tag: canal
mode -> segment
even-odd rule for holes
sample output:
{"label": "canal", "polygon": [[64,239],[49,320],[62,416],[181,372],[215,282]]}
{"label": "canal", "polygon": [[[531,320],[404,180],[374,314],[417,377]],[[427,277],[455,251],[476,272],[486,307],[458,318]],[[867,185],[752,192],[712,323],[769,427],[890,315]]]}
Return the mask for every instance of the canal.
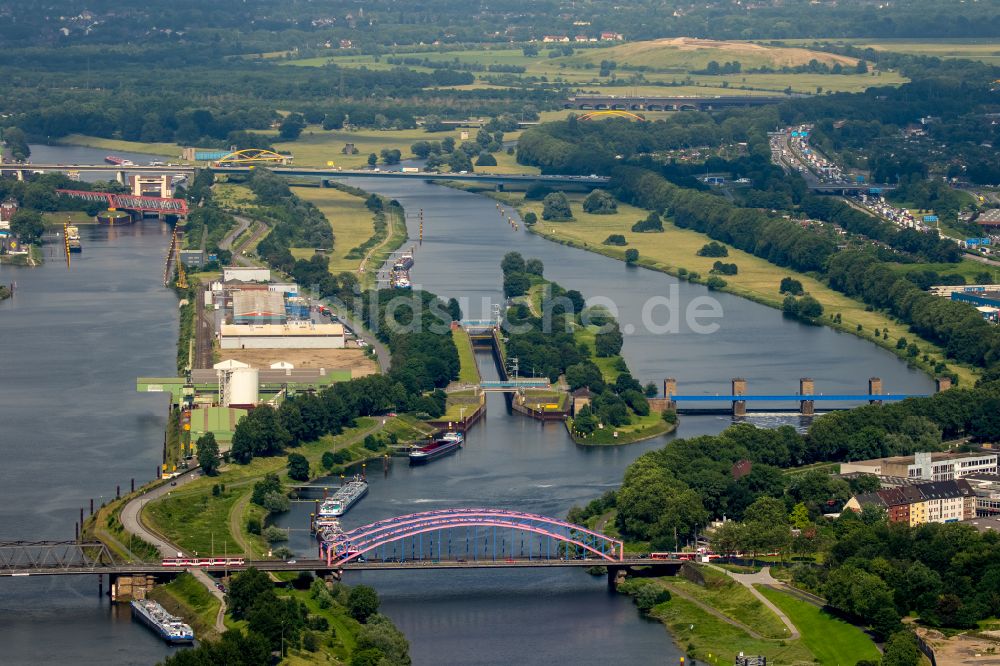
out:
{"label": "canal", "polygon": [[[6,459],[0,478],[0,534],[6,538],[71,538],[77,512],[88,498],[110,497],[116,485],[149,480],[160,457],[165,407],[153,397],[134,394],[134,377],[173,372],[176,335],[176,299],[160,284],[166,229],[150,220],[134,227],[82,227],[84,252],[69,271],[54,257],[39,269],[0,268],[0,282],[18,281],[17,298],[0,304],[0,337],[5,355],[0,361],[0,448]],[[546,276],[589,297],[604,296],[616,305],[626,336],[624,356],[643,382],[674,375],[686,392],[726,392],[730,376],[746,376],[751,390],[794,392],[799,377],[812,376],[818,391],[862,393],[867,376],[882,376],[887,391],[929,393],[932,383],[885,351],[849,335],[788,321],[774,310],[722,294],[712,294],[724,312],[714,335],[698,334],[682,323],[676,334],[653,334],[644,329],[641,312],[648,299],[677,293],[682,309],[708,290],[514,230],[500,218],[492,199],[423,183],[354,179],[350,183],[398,199],[407,210],[411,237],[417,236],[416,215],[423,208],[426,229],[412,273],[415,283],[442,296],[465,299],[467,317],[489,314],[489,302],[500,299],[500,259],[509,249],[545,262]],[[459,572],[351,573],[347,582],[372,584],[382,595],[383,609],[408,636],[415,664],[573,663],[604,664],[627,657],[631,663],[674,663],[679,653],[661,625],[640,619],[629,599],[607,593],[605,580],[574,571]],[[343,519],[346,527],[427,508],[487,505],[557,516],[617,485],[626,466],[643,452],[662,446],[670,437],[619,448],[578,448],[558,424],[545,425],[508,414],[502,396],[489,396],[487,418],[470,432],[464,450],[417,469],[397,460],[385,476],[380,468],[370,474],[371,492]],[[0,636],[5,637],[4,663],[30,663],[68,658],[78,663],[152,663],[170,652],[152,634],[97,597],[96,579],[4,580],[0,604]],[[718,432],[730,422],[727,417],[685,416],[678,437]],[[301,530],[307,526],[309,504],[297,504],[278,523]],[[50,153],[45,159],[68,163],[102,159],[104,152],[75,148],[72,158]],[[291,546],[305,555],[316,548],[305,531],[293,531]],[[478,357],[485,377],[496,374],[489,356]],[[783,420],[755,416],[762,424]]]}

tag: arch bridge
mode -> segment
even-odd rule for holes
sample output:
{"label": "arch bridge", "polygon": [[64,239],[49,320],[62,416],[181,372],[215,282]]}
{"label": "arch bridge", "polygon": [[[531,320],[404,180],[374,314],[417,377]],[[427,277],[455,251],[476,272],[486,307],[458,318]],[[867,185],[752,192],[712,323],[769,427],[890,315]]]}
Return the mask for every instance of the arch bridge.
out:
{"label": "arch bridge", "polygon": [[438,510],[411,514],[379,521],[344,532],[333,532],[322,535],[320,555],[329,567],[338,567],[361,561],[402,562],[408,560],[470,562],[500,562],[520,560],[589,560],[605,564],[624,562],[623,542],[569,522],[535,514],[509,510],[484,508]]}
{"label": "arch bridge", "polygon": [[241,166],[265,164],[273,164],[283,165],[288,164],[291,159],[290,155],[282,155],[273,151],[265,149],[245,149],[232,152],[220,158],[215,162],[216,166]]}

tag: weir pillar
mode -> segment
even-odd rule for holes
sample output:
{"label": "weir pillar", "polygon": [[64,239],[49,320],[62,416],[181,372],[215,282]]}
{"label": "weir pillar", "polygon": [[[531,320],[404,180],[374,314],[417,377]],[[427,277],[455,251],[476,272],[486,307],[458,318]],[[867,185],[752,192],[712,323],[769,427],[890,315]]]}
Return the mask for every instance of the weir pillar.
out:
{"label": "weir pillar", "polygon": [[[868,392],[869,396],[879,396],[883,394],[882,380],[877,377],[873,377],[868,380]],[[882,405],[882,400],[873,398],[869,400],[869,404],[875,404]]]}
{"label": "weir pillar", "polygon": [[[731,381],[731,394],[734,396],[742,396],[746,395],[746,389],[747,383],[744,378],[733,378]],[[746,400],[732,400],[732,416],[746,416]]]}
{"label": "weir pillar", "polygon": [[800,412],[802,415],[811,416],[815,414],[815,404],[813,399],[805,399],[805,396],[814,396],[814,381],[810,378],[801,378],[799,385],[799,393],[802,398],[800,401]]}

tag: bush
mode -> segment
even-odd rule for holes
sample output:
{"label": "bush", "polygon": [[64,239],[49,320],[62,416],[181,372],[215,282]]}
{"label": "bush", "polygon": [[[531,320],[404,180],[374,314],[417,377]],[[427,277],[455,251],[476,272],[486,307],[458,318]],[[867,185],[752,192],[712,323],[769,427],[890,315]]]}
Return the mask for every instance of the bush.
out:
{"label": "bush", "polygon": [[288,455],[288,474],[289,478],[299,481],[308,481],[310,476],[309,461],[301,454],[293,453]]}
{"label": "bush", "polygon": [[724,275],[734,275],[738,274],[738,266],[733,263],[726,263],[719,261],[715,261],[711,273],[716,273]]}
{"label": "bush", "polygon": [[528,226],[532,226],[537,223],[537,215],[533,212],[529,211],[522,218],[524,223]]}
{"label": "bush", "polygon": [[602,243],[606,245],[623,246],[627,245],[627,242],[623,235],[619,234],[612,234],[607,237],[607,239]]}
{"label": "bush", "polygon": [[268,543],[274,543],[288,540],[288,534],[286,530],[276,526],[268,526],[263,531],[261,535]]}
{"label": "bush", "polygon": [[724,280],[716,276],[710,276],[706,283],[707,287],[711,290],[718,290],[724,288],[728,283]]}
{"label": "bush", "polygon": [[249,534],[260,535],[262,529],[261,522],[257,517],[252,517],[247,520],[247,524],[246,529]]}
{"label": "bush", "polygon": [[333,468],[336,463],[335,456],[334,452],[327,451],[322,454],[321,460],[321,465],[328,471]]}
{"label": "bush", "polygon": [[364,440],[364,444],[363,445],[365,449],[373,452],[381,449],[383,445],[381,440],[372,435],[367,435]]}
{"label": "bush", "polygon": [[356,620],[362,623],[366,622],[369,617],[375,614],[378,610],[380,603],[377,593],[373,588],[365,585],[355,585],[351,590],[348,599],[348,610],[350,615]]}
{"label": "bush", "polygon": [[641,612],[648,613],[657,605],[669,601],[671,597],[670,593],[666,590],[653,583],[647,583],[641,587],[634,597],[635,602]]}
{"label": "bush", "polygon": [[495,157],[488,152],[483,151],[479,154],[475,163],[476,166],[497,166],[497,162]]}
{"label": "bush", "polygon": [[290,499],[281,492],[273,491],[266,494],[263,498],[261,505],[270,512],[275,513],[282,513],[290,510]]}
{"label": "bush", "polygon": [[645,220],[641,220],[635,223],[630,229],[634,232],[663,232],[664,230],[661,218],[656,212],[651,212]]}
{"label": "bush", "polygon": [[670,424],[677,424],[677,416],[676,411],[672,410],[666,410],[662,413],[662,417],[664,421]]}
{"label": "bush", "polygon": [[635,249],[628,249],[625,253],[625,259],[628,264],[633,264],[637,262],[639,258],[639,251]]}
{"label": "bush", "polygon": [[728,249],[726,246],[714,241],[712,241],[701,248],[697,253],[698,256],[711,257],[728,257]]}

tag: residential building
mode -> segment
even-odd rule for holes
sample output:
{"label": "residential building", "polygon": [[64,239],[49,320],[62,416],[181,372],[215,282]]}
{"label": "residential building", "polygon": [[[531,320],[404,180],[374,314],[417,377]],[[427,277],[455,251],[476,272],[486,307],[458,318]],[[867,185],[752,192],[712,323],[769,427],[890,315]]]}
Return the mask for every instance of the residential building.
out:
{"label": "residential building", "polygon": [[939,481],[957,479],[973,474],[998,474],[998,454],[977,453],[919,452],[912,456],[900,456],[845,463],[841,463],[840,474],[847,474],[855,472],[880,476],[895,476],[921,481]]}
{"label": "residential building", "polygon": [[885,510],[889,521],[915,526],[931,522],[945,523],[971,519],[976,516],[977,504],[977,497],[969,482],[963,479],[955,479],[884,489],[871,493],[861,494],[851,498],[844,508],[859,512],[866,506],[876,506]]}
{"label": "residential building", "polygon": [[0,229],[9,229],[14,215],[18,209],[18,204],[16,200],[12,199],[8,199],[0,203]]}

